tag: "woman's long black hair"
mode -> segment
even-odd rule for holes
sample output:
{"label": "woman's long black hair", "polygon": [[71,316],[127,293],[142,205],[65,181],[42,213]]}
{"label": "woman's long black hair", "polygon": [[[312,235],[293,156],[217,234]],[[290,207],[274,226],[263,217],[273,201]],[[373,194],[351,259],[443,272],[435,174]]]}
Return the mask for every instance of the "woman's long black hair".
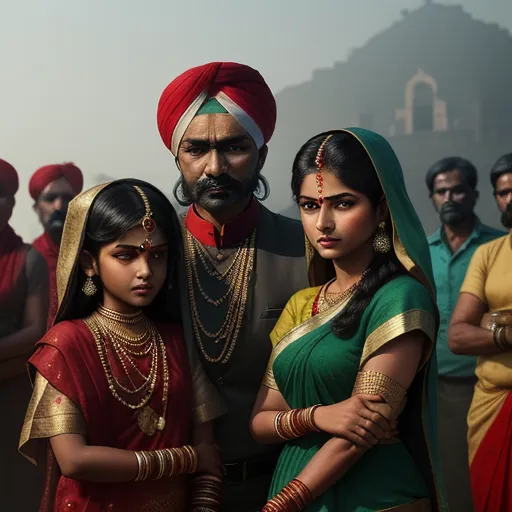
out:
{"label": "woman's long black hair", "polygon": [[[370,158],[365,149],[357,139],[349,133],[341,131],[329,131],[313,137],[302,146],[294,160],[292,171],[292,190],[294,198],[297,202],[300,195],[300,190],[305,176],[317,172],[315,161],[319,148],[328,135],[332,135],[323,149],[323,166],[331,172],[348,187],[368,197],[374,209],[377,209],[378,205],[384,194],[380,181]],[[333,334],[341,338],[351,338],[357,331],[362,315],[378,289],[395,277],[406,272],[392,249],[388,254],[376,253],[370,265],[367,273],[348,304],[334,319],[332,325]],[[388,234],[392,240],[391,222],[388,218],[387,226]],[[334,268],[329,266],[330,275],[334,277]]]}
{"label": "woman's long black hair", "polygon": [[[139,225],[146,212],[144,202],[134,186],[139,186],[147,196],[156,225],[163,231],[169,244],[168,261],[168,271],[166,281],[152,303],[145,308],[145,313],[154,320],[179,321],[180,317],[179,292],[176,273],[182,249],[181,232],[175,210],[167,198],[155,187],[141,180],[129,179],[110,184],[98,194],[91,205],[85,230],[82,251],[87,251],[96,259],[102,247],[119,239],[129,230]],[[72,277],[72,288],[67,294],[66,303],[60,312],[56,321],[66,320],[86,317],[96,309],[102,297],[102,285],[99,276],[93,276],[93,281],[99,291],[92,297],[88,297],[81,291],[87,277],[78,263]]]}

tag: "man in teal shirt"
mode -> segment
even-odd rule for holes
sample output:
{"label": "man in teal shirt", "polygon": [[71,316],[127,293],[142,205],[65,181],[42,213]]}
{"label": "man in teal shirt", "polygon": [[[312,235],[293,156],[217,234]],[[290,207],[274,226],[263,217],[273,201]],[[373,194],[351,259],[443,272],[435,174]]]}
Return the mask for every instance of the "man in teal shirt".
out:
{"label": "man in teal shirt", "polygon": [[478,198],[476,169],[469,161],[459,157],[449,157],[436,162],[428,171],[426,180],[432,200],[441,220],[441,227],[428,238],[437,291],[437,302],[440,313],[440,325],[437,341],[437,351],[439,378],[439,441],[450,510],[465,512],[473,510],[469,473],[467,441],[467,415],[471,402],[476,381],[475,373],[476,357],[455,355],[448,348],[448,328],[469,263],[477,247],[505,234],[500,231],[482,224],[473,211]]}

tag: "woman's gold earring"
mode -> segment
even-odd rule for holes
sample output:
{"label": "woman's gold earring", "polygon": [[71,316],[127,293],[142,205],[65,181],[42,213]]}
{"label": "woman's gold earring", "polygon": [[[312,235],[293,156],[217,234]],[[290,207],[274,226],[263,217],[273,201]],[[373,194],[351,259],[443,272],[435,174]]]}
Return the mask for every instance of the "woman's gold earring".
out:
{"label": "woman's gold earring", "polygon": [[373,250],[377,253],[383,254],[387,254],[391,249],[391,241],[389,236],[386,230],[386,222],[384,221],[379,224],[379,225],[376,233],[373,240]]}
{"label": "woman's gold earring", "polygon": [[88,297],[92,297],[93,296],[97,293],[98,289],[94,282],[92,278],[92,276],[88,276],[84,283],[82,288],[82,292]]}

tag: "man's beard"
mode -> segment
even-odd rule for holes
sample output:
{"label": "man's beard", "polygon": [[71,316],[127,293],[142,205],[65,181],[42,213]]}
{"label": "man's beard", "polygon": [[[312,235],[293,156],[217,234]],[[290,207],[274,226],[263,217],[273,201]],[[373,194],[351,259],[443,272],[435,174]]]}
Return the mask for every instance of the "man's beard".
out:
{"label": "man's beard", "polygon": [[502,214],[501,217],[501,221],[504,226],[508,229],[512,229],[512,202],[509,202],[505,210]]}
{"label": "man's beard", "polygon": [[181,191],[187,202],[196,204],[205,210],[212,214],[223,211],[252,195],[258,187],[259,181],[259,175],[256,171],[252,177],[244,181],[240,181],[227,174],[223,174],[215,178],[203,178],[190,185],[182,178]]}
{"label": "man's beard", "polygon": [[461,223],[470,218],[473,214],[473,210],[467,204],[463,203],[457,203],[452,201],[448,201],[442,205],[439,211],[440,219],[443,225],[455,226]]}
{"label": "man's beard", "polygon": [[60,236],[62,233],[66,216],[66,210],[55,210],[50,216],[44,225],[45,231],[47,231],[53,236]]}

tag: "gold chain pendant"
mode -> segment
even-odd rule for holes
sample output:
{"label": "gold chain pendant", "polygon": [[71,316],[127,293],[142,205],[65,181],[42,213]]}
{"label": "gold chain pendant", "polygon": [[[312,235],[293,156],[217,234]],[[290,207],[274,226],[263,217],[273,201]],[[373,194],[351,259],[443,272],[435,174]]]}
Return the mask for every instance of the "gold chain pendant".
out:
{"label": "gold chain pendant", "polygon": [[[101,363],[105,373],[109,389],[115,399],[127,407],[135,411],[138,425],[142,432],[150,436],[165,429],[170,377],[166,347],[160,334],[151,322],[147,322],[150,342],[152,349],[150,367],[147,376],[139,370],[135,362],[130,356],[123,344],[123,340],[118,338],[117,329],[110,330],[108,324],[96,311],[84,320],[94,337]],[[162,414],[158,415],[148,404],[153,396],[157,382],[160,378],[163,387],[162,400]],[[110,351],[115,355],[115,359],[119,361],[127,379],[131,384],[131,388],[124,386],[115,375],[109,356]],[[134,385],[124,359],[125,358],[142,379],[142,384],[138,387]],[[143,395],[141,399],[135,399],[136,403],[126,400],[126,395],[137,396]],[[161,364],[162,371],[158,372]]]}
{"label": "gold chain pendant", "polygon": [[156,434],[157,430],[164,430],[162,429],[158,429],[159,424],[159,420],[162,419],[150,406],[145,406],[138,412],[137,417],[137,421],[138,425],[142,432],[149,436],[152,436]]}

